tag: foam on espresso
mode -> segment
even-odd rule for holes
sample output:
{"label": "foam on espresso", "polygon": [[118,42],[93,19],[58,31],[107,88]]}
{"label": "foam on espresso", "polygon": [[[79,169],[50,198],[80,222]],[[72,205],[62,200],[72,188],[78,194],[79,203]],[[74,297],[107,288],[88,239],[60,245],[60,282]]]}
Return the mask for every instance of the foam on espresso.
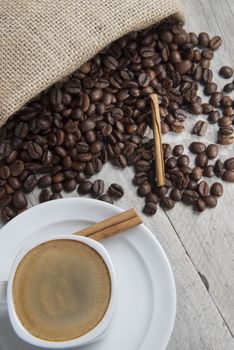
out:
{"label": "foam on espresso", "polygon": [[111,284],[108,270],[101,256],[93,249],[87,245],[77,241],[69,240],[57,240],[44,243],[33,249],[26,255],[19,265],[14,278],[13,285],[13,298],[16,312],[21,322],[30,333],[38,338],[50,341],[64,341],[73,339],[82,336],[96,326],[104,316],[109,303],[111,291]]}

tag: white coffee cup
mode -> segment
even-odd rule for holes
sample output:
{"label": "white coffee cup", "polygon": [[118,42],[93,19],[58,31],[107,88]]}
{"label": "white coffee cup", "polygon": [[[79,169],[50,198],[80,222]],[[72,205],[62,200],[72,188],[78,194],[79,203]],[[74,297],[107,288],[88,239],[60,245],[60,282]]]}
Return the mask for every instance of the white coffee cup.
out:
{"label": "white coffee cup", "polygon": [[[10,321],[15,332],[20,338],[29,344],[43,348],[52,349],[66,349],[86,345],[91,343],[101,338],[106,331],[110,323],[113,314],[116,301],[116,277],[112,262],[108,253],[102,244],[89,238],[76,235],[54,235],[56,236],[48,237],[34,241],[26,245],[18,254],[15,259],[7,282],[0,282],[0,303],[6,302],[8,310]],[[43,340],[34,336],[25,329],[18,317],[14,308],[13,295],[12,291],[14,278],[17,268],[24,257],[28,253],[34,248],[46,242],[56,240],[72,240],[79,241],[91,247],[101,256],[105,263],[109,272],[111,284],[111,294],[109,304],[104,316],[100,322],[90,331],[78,338],[66,341],[62,341],[56,342]]]}

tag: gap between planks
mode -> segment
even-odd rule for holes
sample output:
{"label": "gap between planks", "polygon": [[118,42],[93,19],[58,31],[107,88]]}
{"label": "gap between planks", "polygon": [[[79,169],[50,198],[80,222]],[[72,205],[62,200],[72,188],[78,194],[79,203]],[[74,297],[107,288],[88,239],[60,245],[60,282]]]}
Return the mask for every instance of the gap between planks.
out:
{"label": "gap between planks", "polygon": [[191,257],[179,235],[172,221],[167,213],[167,211],[163,209],[164,212],[169,222],[178,238],[185,252],[193,267],[199,276],[199,277],[203,284],[211,300],[223,321],[233,339],[234,339],[234,335],[231,330],[228,324],[224,318],[220,310],[211,294],[208,289],[206,285],[206,283],[202,277],[203,276],[204,276],[207,281],[206,276],[203,275],[198,271]]}

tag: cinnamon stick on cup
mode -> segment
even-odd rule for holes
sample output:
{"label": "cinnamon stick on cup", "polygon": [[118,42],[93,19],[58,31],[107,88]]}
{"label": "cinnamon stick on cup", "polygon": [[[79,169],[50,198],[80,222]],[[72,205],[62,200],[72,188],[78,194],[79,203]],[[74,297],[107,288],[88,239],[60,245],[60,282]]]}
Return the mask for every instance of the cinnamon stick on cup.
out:
{"label": "cinnamon stick on cup", "polygon": [[159,107],[158,98],[156,94],[150,94],[150,98],[152,115],[152,122],[154,138],[155,161],[155,181],[157,186],[159,187],[165,185],[165,173],[164,164],[163,153],[162,144],[161,127],[160,114]]}
{"label": "cinnamon stick on cup", "polygon": [[134,227],[142,223],[141,219],[133,208],[116,215],[115,215],[104,220],[100,222],[94,224],[88,227],[73,233],[75,235],[85,236],[93,239],[99,241],[106,238],[113,236],[121,232]]}

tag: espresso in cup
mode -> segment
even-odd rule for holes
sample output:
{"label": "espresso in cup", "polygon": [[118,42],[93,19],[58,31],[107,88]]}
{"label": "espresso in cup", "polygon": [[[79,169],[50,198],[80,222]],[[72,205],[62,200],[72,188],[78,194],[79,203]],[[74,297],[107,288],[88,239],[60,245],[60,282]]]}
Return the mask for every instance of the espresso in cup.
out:
{"label": "espresso in cup", "polygon": [[75,339],[87,333],[95,327],[102,319],[105,314],[109,304],[111,295],[111,282],[108,269],[102,257],[90,246],[79,241],[64,239],[60,239],[46,242],[31,250],[21,261],[14,276],[12,292],[15,311],[20,321],[26,330],[34,336],[43,340],[54,342],[60,342]]}

